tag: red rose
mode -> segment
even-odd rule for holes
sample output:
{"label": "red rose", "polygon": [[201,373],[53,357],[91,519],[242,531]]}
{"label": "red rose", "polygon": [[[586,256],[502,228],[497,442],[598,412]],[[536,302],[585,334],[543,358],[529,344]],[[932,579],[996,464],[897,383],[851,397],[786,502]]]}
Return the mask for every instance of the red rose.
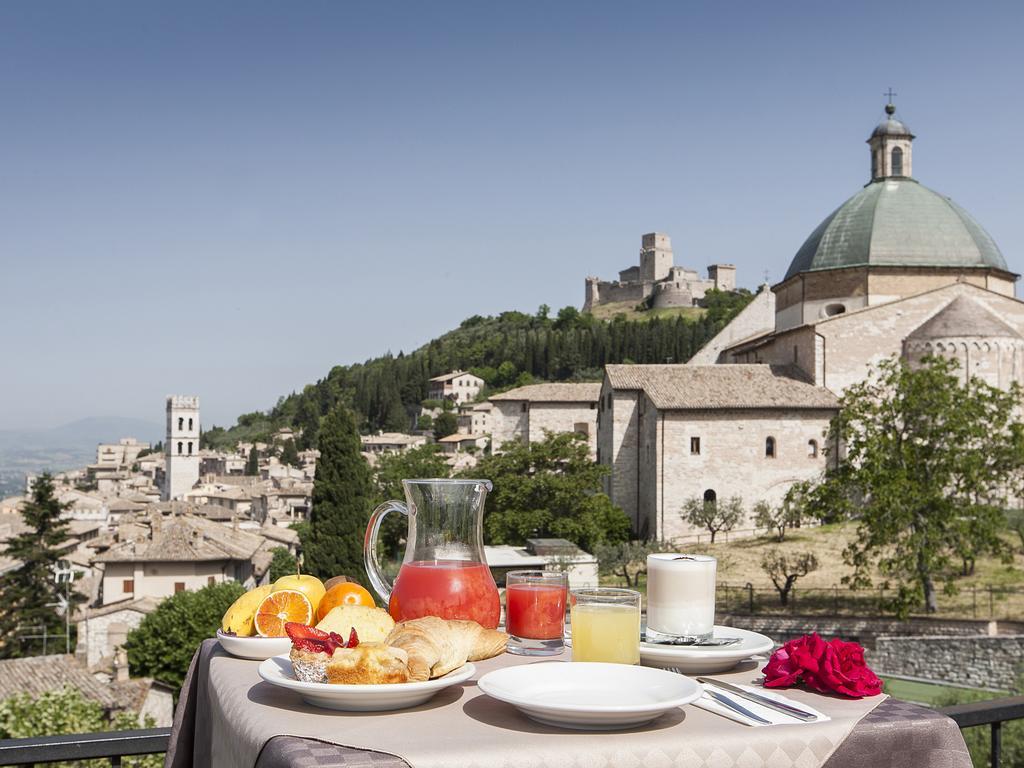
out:
{"label": "red rose", "polygon": [[771,688],[788,687],[802,681],[810,688],[823,692],[835,692],[849,697],[858,698],[881,693],[882,683],[864,662],[864,650],[859,644],[835,639],[826,643],[816,632],[788,642],[774,653],[763,671],[765,675],[764,686]]}

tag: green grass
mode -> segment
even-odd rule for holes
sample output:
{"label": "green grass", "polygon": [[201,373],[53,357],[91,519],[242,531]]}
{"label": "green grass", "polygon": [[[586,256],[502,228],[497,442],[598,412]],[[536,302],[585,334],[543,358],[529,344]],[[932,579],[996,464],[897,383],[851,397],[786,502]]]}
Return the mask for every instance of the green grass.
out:
{"label": "green grass", "polygon": [[595,307],[589,312],[595,319],[604,320],[613,320],[617,314],[624,314],[626,319],[632,321],[647,321],[654,318],[660,319],[682,317],[693,319],[699,318],[707,311],[699,307],[687,307],[659,308],[641,311],[636,309],[638,302],[627,301],[625,302],[613,302]]}
{"label": "green grass", "polygon": [[[895,698],[927,706],[944,706],[949,699],[963,693],[964,689],[937,684],[883,677],[885,693]],[[991,692],[991,698],[1010,694],[1003,692]]]}

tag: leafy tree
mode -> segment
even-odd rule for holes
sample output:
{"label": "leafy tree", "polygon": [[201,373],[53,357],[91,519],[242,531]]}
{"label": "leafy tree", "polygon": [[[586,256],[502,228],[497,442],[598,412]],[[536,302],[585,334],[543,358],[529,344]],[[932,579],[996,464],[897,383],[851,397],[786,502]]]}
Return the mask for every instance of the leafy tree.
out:
{"label": "leafy tree", "polygon": [[[60,503],[55,494],[52,476],[44,472],[33,482],[31,500],[22,506],[22,518],[28,530],[8,539],[3,555],[21,564],[16,568],[0,576],[0,603],[3,607],[0,617],[0,657],[6,658],[39,654],[43,651],[41,640],[20,639],[19,634],[41,634],[64,635],[64,622],[54,608],[64,597],[64,589],[54,581],[60,555],[57,548],[68,539],[67,523],[59,518],[70,505]],[[73,610],[76,595],[70,594],[72,604],[66,610]]]}
{"label": "leafy tree", "polygon": [[600,575],[612,575],[622,577],[627,587],[637,587],[641,575],[646,575],[646,563],[648,554],[658,551],[658,546],[654,543],[643,541],[630,541],[611,544],[602,544],[595,547],[594,553],[598,561]]}
{"label": "leafy tree", "polygon": [[316,390],[311,388],[309,393],[304,392],[302,397],[299,401],[294,421],[294,425],[300,432],[298,439],[299,443],[298,448],[305,450],[316,448],[321,418],[318,400],[315,396]]}
{"label": "leafy tree", "polygon": [[629,519],[601,490],[601,482],[609,468],[592,462],[585,440],[579,435],[571,433],[547,433],[544,440],[530,444],[508,443],[501,447],[503,452],[481,458],[476,467],[464,472],[462,476],[485,477],[493,481],[494,489],[487,502],[487,512],[484,518],[485,538],[488,543],[522,545],[528,537],[562,537],[591,552],[599,544],[627,541],[630,533]]}
{"label": "leafy tree", "polygon": [[362,547],[373,492],[368,464],[361,454],[361,444],[352,413],[340,403],[332,409],[322,422],[319,438],[320,457],[317,463],[308,536],[302,540],[305,567],[311,573],[324,579],[343,574],[361,582],[366,583]]}
{"label": "leafy tree", "polygon": [[779,542],[784,541],[786,530],[801,526],[803,507],[803,483],[797,483],[790,488],[780,505],[773,506],[762,500],[754,506],[754,520],[756,527],[764,529]]}
{"label": "leafy tree", "polygon": [[250,476],[255,476],[259,475],[259,450],[253,445],[248,454],[246,464],[244,470],[245,475]]}
{"label": "leafy tree", "polygon": [[269,568],[269,578],[272,583],[283,576],[290,575],[294,575],[298,569],[298,562],[296,557],[289,552],[287,548],[283,547],[275,547],[270,550],[272,554],[272,558]]}
{"label": "leafy tree", "polygon": [[458,428],[457,417],[455,414],[449,411],[444,411],[435,418],[433,428],[435,441],[456,433]]}
{"label": "leafy tree", "polygon": [[213,636],[220,625],[223,614],[245,590],[239,582],[229,581],[206,586],[198,590],[187,590],[178,593],[160,603],[155,610],[144,618],[138,627],[129,633],[125,646],[131,671],[134,675],[154,678],[176,689],[180,687],[196,649],[203,640]]}
{"label": "leafy tree", "polygon": [[685,501],[681,511],[682,519],[692,526],[708,530],[711,536],[711,543],[715,542],[716,535],[723,531],[727,532],[732,530],[742,521],[744,514],[742,499],[738,496],[734,496],[726,500],[718,501],[708,501],[695,497],[689,499]]}
{"label": "leafy tree", "polygon": [[420,430],[432,430],[434,426],[433,417],[428,413],[424,413],[417,417],[417,422],[416,427]]}
{"label": "leafy tree", "polygon": [[[137,715],[130,712],[119,712],[111,723],[105,716],[100,703],[85,698],[79,690],[68,686],[61,690],[45,692],[34,699],[29,693],[22,693],[0,702],[0,739],[22,738],[135,729],[140,727]],[[164,763],[161,755],[126,757],[122,764],[136,768],[156,768]],[[109,761],[104,759],[58,764],[64,766],[92,767],[109,766]],[[141,727],[151,728],[155,726],[153,718],[148,716]]]}
{"label": "leafy tree", "polygon": [[294,467],[298,467],[300,462],[297,449],[294,440],[289,439],[284,441],[281,451],[280,460],[283,463]]}
{"label": "leafy tree", "polygon": [[1010,530],[1016,534],[1020,541],[1021,547],[1020,551],[1024,554],[1024,510],[1016,509],[1008,509],[1006,512],[1007,525]]}
{"label": "leafy tree", "polygon": [[761,567],[772,581],[780,597],[780,603],[784,606],[788,605],[790,594],[797,580],[815,570],[820,566],[814,552],[793,553],[785,554],[777,549],[773,549],[764,553],[761,560]]}
{"label": "leafy tree", "polygon": [[829,444],[844,446],[837,465],[808,495],[809,508],[821,517],[858,519],[858,536],[843,553],[855,572],[843,581],[860,588],[872,585],[872,570],[878,568],[885,586],[895,586],[894,609],[904,616],[913,607],[922,605],[928,613],[937,611],[937,582],[942,581],[950,594],[955,591],[953,560],[965,562],[987,552],[1006,558],[1009,546],[1003,539],[1005,497],[1020,491],[1024,454],[1024,426],[1016,420],[1015,411],[1021,400],[1021,389],[1015,384],[1006,392],[977,379],[961,384],[955,359],[926,358],[918,368],[893,358],[878,364],[868,379],[847,389],[830,430]]}

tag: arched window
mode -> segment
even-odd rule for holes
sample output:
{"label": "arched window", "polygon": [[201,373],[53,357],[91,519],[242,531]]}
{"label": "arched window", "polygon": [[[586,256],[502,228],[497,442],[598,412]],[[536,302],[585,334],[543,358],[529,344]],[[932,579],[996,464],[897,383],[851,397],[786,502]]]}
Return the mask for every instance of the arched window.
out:
{"label": "arched window", "polygon": [[179,417],[178,420],[178,430],[183,430],[184,426],[184,421],[183,417]]}
{"label": "arched window", "polygon": [[776,442],[774,437],[770,436],[765,439],[765,458],[775,458],[776,454]]}
{"label": "arched window", "polygon": [[189,441],[187,445],[188,451],[188,455],[192,455],[193,451],[193,442]]}
{"label": "arched window", "polygon": [[879,156],[879,152],[872,152],[871,163],[871,173],[872,179],[878,178],[879,174],[878,170],[879,162],[878,163]]}
{"label": "arched window", "polygon": [[891,165],[892,163],[891,175],[896,176],[903,176],[903,150],[899,147],[894,147],[891,153]]}
{"label": "arched window", "polygon": [[808,457],[813,458],[817,458],[819,449],[817,440],[812,439],[808,441],[807,453]]}
{"label": "arched window", "polygon": [[193,419],[189,417],[188,422],[188,427],[189,431],[193,431]]}
{"label": "arched window", "polygon": [[183,443],[179,441],[177,445],[177,450],[179,456],[183,453]]}
{"label": "arched window", "polygon": [[712,489],[706,489],[703,495],[703,502],[708,503],[714,504],[717,500],[717,496],[716,492]]}

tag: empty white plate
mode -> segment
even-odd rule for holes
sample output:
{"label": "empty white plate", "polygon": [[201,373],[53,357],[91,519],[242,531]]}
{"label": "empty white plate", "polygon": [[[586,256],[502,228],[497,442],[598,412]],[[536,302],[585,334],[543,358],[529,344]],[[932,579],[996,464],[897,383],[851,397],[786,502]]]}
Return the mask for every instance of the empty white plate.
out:
{"label": "empty white plate", "polygon": [[702,687],[688,677],[658,669],[620,664],[584,662],[560,662],[554,661],[509,667],[489,672],[479,679],[478,687],[487,695],[516,707],[533,720],[549,725],[588,730],[606,730],[630,728],[645,724],[667,712],[696,700],[702,693]]}
{"label": "empty white plate", "polygon": [[287,637],[261,637],[257,636],[247,637],[225,634],[218,629],[216,635],[221,647],[230,654],[240,658],[261,661],[282,654],[289,654],[291,647],[291,640]]}
{"label": "empty white plate", "polygon": [[288,655],[281,655],[263,661],[257,671],[263,680],[273,685],[295,691],[309,704],[323,708],[348,711],[387,711],[412,707],[426,702],[441,690],[469,679],[476,673],[473,663],[468,663],[442,677],[422,682],[359,685],[351,684],[309,683],[300,681],[295,678]]}

